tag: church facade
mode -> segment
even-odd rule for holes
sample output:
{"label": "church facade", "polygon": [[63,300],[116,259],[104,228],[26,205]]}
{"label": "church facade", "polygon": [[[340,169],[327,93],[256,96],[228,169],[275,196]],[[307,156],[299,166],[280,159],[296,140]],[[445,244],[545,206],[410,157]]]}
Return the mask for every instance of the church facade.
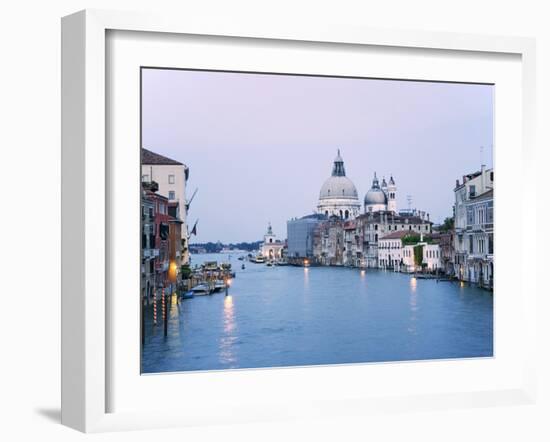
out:
{"label": "church facade", "polygon": [[260,254],[264,257],[269,260],[279,260],[283,258],[283,254],[284,244],[282,241],[278,240],[272,229],[271,223],[269,223],[266,234],[264,234],[264,240],[260,247]]}
{"label": "church facade", "polygon": [[346,175],[344,163],[339,150],[333,165],[331,176],[321,186],[317,208],[319,215],[324,215],[327,220],[319,222],[313,236],[313,252],[317,265],[339,265],[361,267],[379,267],[381,262],[379,258],[379,242],[387,235],[403,232],[407,235],[426,235],[431,233],[432,227],[428,214],[414,210],[404,214],[397,211],[397,186],[393,176],[386,182],[385,178],[380,182],[375,172],[371,186],[364,196],[362,212],[355,185]]}

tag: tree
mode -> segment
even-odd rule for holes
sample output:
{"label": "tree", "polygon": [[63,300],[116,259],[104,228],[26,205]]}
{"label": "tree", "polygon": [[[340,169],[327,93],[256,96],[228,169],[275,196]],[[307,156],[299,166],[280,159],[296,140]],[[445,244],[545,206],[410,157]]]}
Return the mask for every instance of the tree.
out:
{"label": "tree", "polygon": [[453,230],[454,228],[454,218],[450,217],[446,217],[442,225],[440,226],[439,231],[442,232],[448,232]]}
{"label": "tree", "polygon": [[413,251],[414,249],[414,261],[416,266],[422,266],[423,262],[423,245],[416,245],[418,246],[414,246]]}

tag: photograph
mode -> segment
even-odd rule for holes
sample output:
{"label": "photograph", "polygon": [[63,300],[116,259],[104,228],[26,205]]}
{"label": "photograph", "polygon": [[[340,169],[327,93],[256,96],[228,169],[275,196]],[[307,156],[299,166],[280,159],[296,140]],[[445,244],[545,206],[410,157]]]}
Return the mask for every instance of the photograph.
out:
{"label": "photograph", "polygon": [[494,84],[280,73],[140,67],[141,217],[140,295],[141,335],[141,374],[223,370],[297,367],[494,357],[494,215]]}

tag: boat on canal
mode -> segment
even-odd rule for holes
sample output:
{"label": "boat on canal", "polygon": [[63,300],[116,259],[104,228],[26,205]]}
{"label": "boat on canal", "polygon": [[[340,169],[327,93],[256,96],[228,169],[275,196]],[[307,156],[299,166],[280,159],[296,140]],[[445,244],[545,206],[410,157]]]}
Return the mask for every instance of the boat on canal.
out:
{"label": "boat on canal", "polygon": [[434,275],[428,274],[413,274],[412,277],[418,279],[436,279],[438,278]]}
{"label": "boat on canal", "polygon": [[225,289],[226,287],[226,285],[224,281],[222,280],[216,280],[213,291],[216,292],[218,292]]}
{"label": "boat on canal", "polygon": [[207,295],[211,293],[211,289],[209,285],[205,283],[201,283],[191,288],[191,292],[195,295],[198,296],[203,295]]}
{"label": "boat on canal", "polygon": [[250,259],[250,262],[256,263],[258,264],[262,264],[266,262],[266,258],[260,255],[258,255],[255,257]]}
{"label": "boat on canal", "polygon": [[280,261],[275,261],[274,264],[276,266],[288,266],[290,265],[288,261],[284,260],[278,260]]}
{"label": "boat on canal", "polygon": [[190,299],[194,298],[195,295],[193,291],[190,291],[183,293],[181,297],[183,299]]}

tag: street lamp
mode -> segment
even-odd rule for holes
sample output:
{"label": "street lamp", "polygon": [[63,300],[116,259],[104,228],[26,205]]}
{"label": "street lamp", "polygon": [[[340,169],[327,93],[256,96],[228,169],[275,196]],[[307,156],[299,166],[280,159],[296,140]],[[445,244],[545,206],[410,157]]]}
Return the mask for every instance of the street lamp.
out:
{"label": "street lamp", "polygon": [[232,281],[231,278],[226,278],[225,283],[225,296],[229,296],[228,295],[229,286],[230,286]]}

